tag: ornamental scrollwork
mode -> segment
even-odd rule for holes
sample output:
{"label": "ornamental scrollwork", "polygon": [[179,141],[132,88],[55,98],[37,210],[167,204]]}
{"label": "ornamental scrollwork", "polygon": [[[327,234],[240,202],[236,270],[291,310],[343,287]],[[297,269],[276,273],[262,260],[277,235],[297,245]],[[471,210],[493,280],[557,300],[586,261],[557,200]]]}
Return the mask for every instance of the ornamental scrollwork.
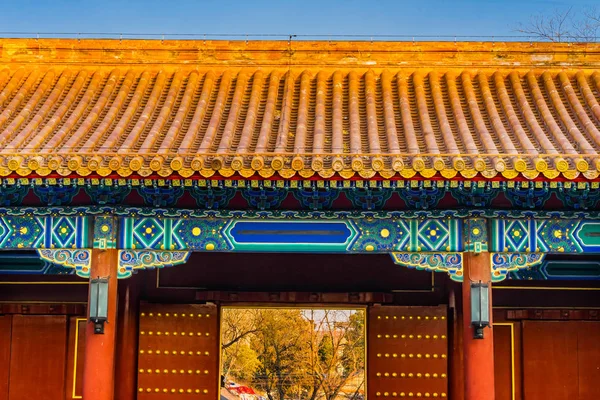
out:
{"label": "ornamental scrollwork", "polygon": [[76,274],[81,277],[86,278],[90,278],[91,260],[91,250],[87,249],[38,249],[37,251],[41,259],[57,265],[75,269]]}
{"label": "ornamental scrollwork", "polygon": [[496,282],[503,281],[507,276],[509,272],[521,269],[528,269],[540,265],[544,259],[545,253],[491,253],[491,268],[492,282]]}
{"label": "ornamental scrollwork", "polygon": [[463,278],[462,253],[455,252],[445,253],[399,252],[390,253],[395,264],[405,267],[435,272],[444,272],[448,273],[451,279],[458,282],[462,282]]}
{"label": "ornamental scrollwork", "polygon": [[142,250],[119,250],[118,255],[118,279],[130,278],[134,270],[145,269],[150,269],[168,267],[183,264],[189,259],[190,251],[164,251]]}

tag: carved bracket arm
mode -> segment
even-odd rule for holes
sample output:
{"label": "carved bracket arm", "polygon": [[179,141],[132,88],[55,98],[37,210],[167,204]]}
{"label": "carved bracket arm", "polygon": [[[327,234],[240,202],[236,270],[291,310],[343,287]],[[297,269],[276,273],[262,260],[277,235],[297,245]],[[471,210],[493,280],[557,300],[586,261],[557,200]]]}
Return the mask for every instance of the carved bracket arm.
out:
{"label": "carved bracket arm", "polygon": [[507,278],[509,272],[533,267],[540,265],[544,259],[545,255],[544,253],[490,253],[491,261],[491,270],[492,282],[499,282]]}
{"label": "carved bracket arm", "polygon": [[91,260],[91,249],[38,249],[37,251],[41,259],[57,265],[69,268],[74,268],[77,275],[84,278],[90,278]]}
{"label": "carved bracket arm", "polygon": [[135,270],[160,268],[173,266],[183,264],[187,261],[191,253],[190,251],[164,251],[142,250],[118,250],[118,279],[130,278]]}
{"label": "carved bracket arm", "polygon": [[[187,261],[191,252],[187,251],[165,251],[143,250],[119,250],[118,255],[117,278],[122,279],[131,277],[134,271],[144,269],[150,269],[166,267],[183,264]],[[39,249],[37,251],[41,259],[57,265],[69,268],[74,268],[77,275],[84,278],[89,278],[90,274],[92,255],[92,249]]]}
{"label": "carved bracket arm", "polygon": [[402,266],[416,269],[437,272],[447,272],[451,279],[458,282],[462,282],[463,276],[463,268],[462,263],[463,257],[462,253],[456,252],[424,253],[422,252],[394,252],[390,254],[395,263]]}

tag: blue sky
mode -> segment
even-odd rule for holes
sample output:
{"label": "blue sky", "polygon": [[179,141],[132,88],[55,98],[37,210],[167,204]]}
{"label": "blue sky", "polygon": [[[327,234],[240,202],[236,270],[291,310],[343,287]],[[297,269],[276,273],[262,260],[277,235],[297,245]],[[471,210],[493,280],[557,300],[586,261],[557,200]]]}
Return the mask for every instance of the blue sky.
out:
{"label": "blue sky", "polygon": [[113,0],[37,0],[2,0],[0,10],[0,32],[84,32],[178,34],[195,33],[199,34],[208,33],[250,34],[267,33],[324,34],[407,35],[514,35],[519,22],[527,22],[531,15],[539,13],[549,14],[558,9],[564,10],[572,6],[575,12],[589,8],[600,2],[583,0],[559,1],[537,0],[417,0],[413,1],[395,0],[282,0],[278,1],[256,0],[144,0],[117,1]]}

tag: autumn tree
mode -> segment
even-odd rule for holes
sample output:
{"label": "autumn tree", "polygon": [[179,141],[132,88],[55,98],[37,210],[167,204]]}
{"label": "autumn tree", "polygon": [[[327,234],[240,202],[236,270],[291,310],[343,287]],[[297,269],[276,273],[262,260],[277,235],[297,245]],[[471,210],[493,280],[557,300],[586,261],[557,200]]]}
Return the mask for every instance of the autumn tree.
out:
{"label": "autumn tree", "polygon": [[312,329],[309,322],[302,316],[302,310],[297,309],[261,310],[262,322],[252,339],[253,347],[257,353],[260,365],[255,376],[254,383],[265,392],[270,400],[285,400],[291,388],[297,385],[298,379],[302,379],[303,374],[302,367],[304,363],[302,359],[306,354],[309,333]]}
{"label": "autumn tree", "polygon": [[350,400],[359,398],[359,392],[364,391],[365,377],[366,333],[365,328],[365,318],[364,311],[360,310],[350,316],[349,320],[345,347],[343,347],[342,364],[348,376],[356,380],[355,385],[355,391],[349,395]]}
{"label": "autumn tree", "polygon": [[337,399],[347,386],[353,389],[349,395],[344,393],[348,398],[357,398],[364,385],[364,354],[365,350],[364,331],[364,311],[360,310],[355,312],[336,310],[310,310],[308,317],[313,323],[315,327],[311,332],[311,338],[309,343],[310,351],[308,359],[312,382],[308,399],[313,400],[323,397],[327,400]]}
{"label": "autumn tree", "polygon": [[[245,382],[249,382],[253,379],[256,372],[260,367],[261,364],[258,355],[250,345],[244,342],[239,342],[234,346],[229,348],[224,358],[223,367],[225,378],[227,379],[231,376],[237,379]],[[225,364],[227,364],[227,370],[225,370]]]}
{"label": "autumn tree", "polygon": [[364,390],[365,339],[364,334],[364,311],[336,310],[269,309],[226,309],[223,313],[222,329],[223,357],[223,373],[226,379],[232,378],[236,381],[248,384],[259,390],[264,391],[270,400],[284,400],[288,399],[309,400],[357,399]]}
{"label": "autumn tree", "polygon": [[248,336],[258,331],[257,327],[260,323],[261,314],[259,309],[226,309],[223,313],[222,324],[221,328],[222,334],[222,349],[226,349]]}
{"label": "autumn tree", "polygon": [[260,310],[250,309],[224,309],[222,316],[221,332],[222,348],[222,369],[226,382],[232,375],[238,379],[247,380],[251,379],[260,364],[257,353],[250,347],[250,339],[251,335],[257,332],[257,326],[259,326],[261,317]]}

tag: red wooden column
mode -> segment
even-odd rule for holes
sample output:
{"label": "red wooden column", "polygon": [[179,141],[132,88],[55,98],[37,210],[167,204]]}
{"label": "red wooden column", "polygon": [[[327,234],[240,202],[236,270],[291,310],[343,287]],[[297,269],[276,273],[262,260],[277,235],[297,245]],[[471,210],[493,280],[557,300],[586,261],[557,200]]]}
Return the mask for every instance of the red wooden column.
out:
{"label": "red wooden column", "polygon": [[492,315],[491,278],[490,253],[484,252],[478,254],[472,253],[464,253],[463,267],[464,279],[462,286],[463,324],[463,344],[465,380],[465,400],[494,400],[495,395],[494,380],[494,359],[493,332],[492,328],[484,328],[484,339],[474,339],[474,329],[471,325],[470,294],[470,283],[482,281],[489,284],[490,314],[490,320]]}
{"label": "red wooden column", "polygon": [[108,319],[104,326],[104,334],[94,334],[94,323],[87,322],[86,335],[85,354],[83,374],[83,400],[112,400],[114,396],[115,345],[117,326],[117,249],[102,250],[93,248],[92,252],[91,279],[100,277],[108,279]]}
{"label": "red wooden column", "polygon": [[117,353],[119,356],[116,361],[116,376],[120,378],[115,381],[115,398],[119,400],[132,400],[136,398],[137,390],[137,374],[138,324],[139,304],[140,284],[139,275],[133,275],[133,276],[120,282],[119,289],[118,331],[117,334]]}

